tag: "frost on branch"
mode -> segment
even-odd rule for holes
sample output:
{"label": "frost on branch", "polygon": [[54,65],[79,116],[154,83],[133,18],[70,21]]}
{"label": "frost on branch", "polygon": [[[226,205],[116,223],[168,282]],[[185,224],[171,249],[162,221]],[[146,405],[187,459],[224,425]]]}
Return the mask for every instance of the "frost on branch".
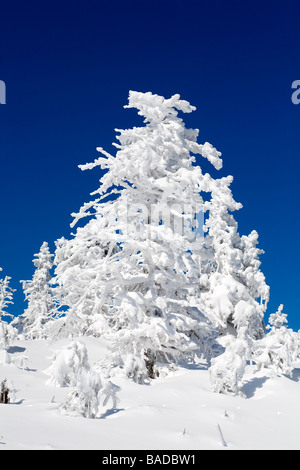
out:
{"label": "frost on branch", "polygon": [[128,108],[135,108],[139,110],[138,114],[146,118],[144,122],[155,123],[159,123],[171,116],[177,116],[179,110],[185,113],[190,113],[196,110],[196,108],[186,101],[181,99],[179,94],[174,95],[169,99],[165,99],[164,97],[153,94],[150,92],[145,93],[130,91],[129,94],[129,104],[123,107]]}

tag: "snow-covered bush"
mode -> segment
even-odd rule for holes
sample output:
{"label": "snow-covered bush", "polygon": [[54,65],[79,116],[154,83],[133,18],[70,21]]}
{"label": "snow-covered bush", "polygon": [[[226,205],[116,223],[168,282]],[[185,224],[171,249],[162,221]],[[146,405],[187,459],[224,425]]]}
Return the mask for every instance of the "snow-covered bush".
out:
{"label": "snow-covered bush", "polygon": [[90,366],[88,360],[88,353],[85,344],[80,341],[75,341],[74,339],[68,347],[56,353],[52,359],[52,365],[44,372],[50,376],[47,382],[48,384],[52,384],[58,387],[67,387],[76,385],[83,371],[90,371]]}
{"label": "snow-covered bush", "polygon": [[105,413],[110,409],[115,410],[118,404],[118,399],[116,394],[119,389],[115,384],[101,376],[100,372],[92,370],[84,370],[81,373],[76,384],[72,388],[68,394],[65,401],[60,408],[63,413],[74,416],[82,416],[86,418],[99,418],[104,417]]}
{"label": "snow-covered bush", "polygon": [[219,393],[238,395],[242,395],[243,378],[248,358],[249,358],[249,346],[247,340],[242,338],[235,338],[226,348],[224,353],[212,360],[212,364],[209,370],[211,386],[214,392]]}
{"label": "snow-covered bush", "polygon": [[50,377],[46,384],[52,384],[58,387],[69,387],[70,391],[67,395],[65,402],[60,407],[61,411],[66,414],[73,415],[81,415],[87,418],[93,418],[100,417],[110,408],[116,409],[118,401],[116,394],[119,388],[107,379],[104,373],[91,367],[89,363],[87,349],[83,341],[75,340],[66,348],[55,354],[52,364],[45,372]]}
{"label": "snow-covered bush", "polygon": [[212,360],[212,364],[209,370],[210,383],[214,392],[235,395],[243,395],[242,389],[243,385],[243,379],[247,363],[247,361],[251,359],[251,351],[252,343],[247,334],[247,327],[241,327],[238,332],[237,337],[232,336],[230,340],[227,344],[223,353]]}
{"label": "snow-covered bush", "polygon": [[0,403],[7,404],[13,403],[15,400],[15,394],[16,390],[15,389],[12,381],[7,379],[3,379],[0,385]]}

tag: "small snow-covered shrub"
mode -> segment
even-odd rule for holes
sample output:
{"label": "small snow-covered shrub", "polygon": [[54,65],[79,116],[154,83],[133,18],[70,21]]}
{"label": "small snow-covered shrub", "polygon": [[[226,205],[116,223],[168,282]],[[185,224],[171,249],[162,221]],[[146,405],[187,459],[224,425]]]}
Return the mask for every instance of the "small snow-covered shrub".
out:
{"label": "small snow-covered shrub", "polygon": [[82,372],[77,383],[68,394],[65,401],[60,408],[63,413],[73,416],[82,416],[86,418],[99,418],[104,415],[108,409],[116,409],[118,401],[116,394],[119,388],[111,382],[103,378],[99,372],[92,370]]}
{"label": "small snow-covered shrub", "polygon": [[11,362],[11,358],[9,353],[4,349],[0,349],[0,365],[10,364]]}
{"label": "small snow-covered shrub", "polygon": [[0,387],[0,403],[7,404],[13,403],[15,399],[15,389],[12,381],[10,380],[5,379],[1,382]]}
{"label": "small snow-covered shrub", "polygon": [[6,379],[1,382],[0,400],[0,403],[8,404],[10,403],[9,390],[8,386],[7,385],[7,381]]}
{"label": "small snow-covered shrub", "polygon": [[6,322],[0,320],[0,365],[6,364],[10,364],[11,362],[11,357],[9,353],[8,354],[8,349],[10,345],[12,340],[15,339],[16,335],[16,331],[11,325],[6,323]]}
{"label": "small snow-covered shrub", "polygon": [[3,321],[0,321],[0,349],[5,349],[6,351],[9,347],[11,343],[16,337],[16,330],[9,324]]}
{"label": "small snow-covered shrub", "polygon": [[119,388],[107,379],[98,370],[94,370],[90,365],[88,359],[88,353],[85,344],[75,339],[68,347],[55,355],[52,365],[45,371],[50,377],[47,383],[55,385],[59,387],[70,387],[70,391],[67,395],[65,402],[61,405],[60,410],[65,414],[76,416],[82,416],[86,418],[94,418],[101,417],[109,408],[116,409],[118,400],[116,394]]}
{"label": "small snow-covered shrub", "polygon": [[53,360],[52,365],[44,372],[51,377],[46,383],[61,387],[72,386],[76,384],[83,370],[88,371],[90,368],[86,346],[82,342],[74,340],[67,348],[55,354]]}

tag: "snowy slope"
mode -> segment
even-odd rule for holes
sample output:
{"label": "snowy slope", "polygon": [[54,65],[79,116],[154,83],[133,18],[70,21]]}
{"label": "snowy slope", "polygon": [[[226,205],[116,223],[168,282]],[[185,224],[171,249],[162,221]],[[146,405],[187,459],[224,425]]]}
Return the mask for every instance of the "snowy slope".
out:
{"label": "snowy slope", "polygon": [[[88,419],[62,415],[58,409],[68,390],[45,384],[48,378],[44,372],[50,364],[53,352],[68,345],[68,339],[53,344],[43,341],[17,341],[9,350],[13,363],[0,366],[0,381],[6,379],[13,384],[15,391],[12,404],[0,404],[0,450],[97,449],[121,450],[128,449],[177,450],[214,449],[218,450],[259,449],[300,449],[300,409],[299,400],[300,384],[299,380],[300,370],[295,370],[293,380],[283,377],[269,378],[266,373],[248,372],[244,385],[245,398],[213,394],[210,389],[207,370],[200,367],[196,369],[178,369],[169,376],[157,379],[150,385],[139,385],[127,380],[114,381],[121,387],[119,394],[120,402],[118,411],[110,413],[103,419]],[[89,354],[90,364],[100,359],[104,352],[104,345],[96,338],[84,338]],[[28,358],[25,369],[21,359],[25,354]]]}

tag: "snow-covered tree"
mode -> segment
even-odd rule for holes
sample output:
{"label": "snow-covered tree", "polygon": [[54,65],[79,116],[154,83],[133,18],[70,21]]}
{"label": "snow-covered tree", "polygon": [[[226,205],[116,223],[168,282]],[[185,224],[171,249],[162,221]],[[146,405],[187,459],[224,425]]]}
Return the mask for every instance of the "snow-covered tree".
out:
{"label": "snow-covered tree", "polygon": [[234,200],[230,187],[233,178],[231,176],[214,181],[212,185],[211,198],[206,204],[209,214],[205,224],[206,235],[204,246],[207,253],[205,270],[207,281],[202,296],[208,317],[215,320],[219,326],[221,337],[220,341],[225,347],[225,352],[214,359],[210,371],[210,376],[213,390],[224,393],[241,393],[242,380],[248,360],[251,360],[252,351],[254,343],[265,335],[264,316],[269,298],[269,288],[261,271],[259,256],[264,252],[257,248],[258,236],[257,232],[253,231],[247,236],[240,237],[238,230],[238,225],[233,215],[235,211],[240,209],[242,205]]}
{"label": "snow-covered tree", "polygon": [[[93,162],[79,166],[83,170],[101,167],[100,187],[93,193],[95,199],[83,205],[78,214],[74,214],[73,228],[82,218],[89,217],[88,222],[77,228],[71,239],[58,240],[55,255],[55,296],[61,306],[60,333],[67,336],[88,335],[103,336],[109,343],[110,368],[122,369],[126,375],[139,382],[156,377],[166,365],[195,359],[195,355],[203,355],[211,366],[210,374],[213,387],[217,391],[239,393],[247,361],[252,360],[256,345],[266,336],[264,318],[269,298],[269,288],[260,267],[262,250],[258,248],[258,233],[254,230],[248,235],[240,236],[234,213],[243,206],[234,200],[231,189],[232,175],[215,180],[209,173],[203,174],[199,155],[205,158],[218,170],[222,167],[221,154],[209,143],[197,144],[198,130],[188,129],[178,114],[192,112],[195,108],[175,94],[169,99],[150,93],[130,92],[128,108],[136,108],[144,120],[144,126],[118,131],[115,157],[98,147],[101,156]],[[205,224],[199,216],[206,214]]]}
{"label": "snow-covered tree", "polygon": [[57,292],[61,300],[69,309],[66,315],[64,326],[67,332],[86,334],[106,334],[114,348],[115,355],[128,375],[139,381],[156,376],[160,364],[191,359],[196,352],[211,357],[217,331],[203,313],[199,282],[199,256],[202,242],[196,216],[203,208],[203,192],[210,192],[212,179],[209,174],[204,175],[192,154],[199,154],[209,160],[218,170],[222,165],[221,154],[208,143],[202,145],[197,143],[198,130],[187,129],[177,112],[189,113],[196,109],[176,95],[168,99],[149,93],[130,92],[128,108],[138,108],[138,113],[145,118],[145,126],[126,130],[119,130],[117,153],[115,157],[100,149],[102,156],[93,163],[81,166],[82,171],[99,166],[105,171],[99,189],[92,194],[100,196],[83,206],[73,223],[86,216],[94,216],[84,227],[78,228],[74,238],[59,244],[55,259]]}
{"label": "snow-covered tree", "polygon": [[[10,286],[11,277],[7,276],[6,275],[4,279],[0,279],[0,318],[7,317],[13,318],[13,315],[8,312],[7,309],[8,305],[13,304],[13,292],[16,291],[12,288]],[[0,268],[0,271],[2,271],[2,268]]]}
{"label": "snow-covered tree", "polygon": [[[16,336],[16,332],[12,325],[5,320],[8,318],[13,318],[13,316],[7,309],[10,304],[13,304],[13,292],[15,291],[10,285],[11,278],[9,276],[5,276],[5,278],[0,280],[0,362],[5,363],[9,362],[9,356],[7,352],[11,342]],[[1,267],[0,271],[2,271]]]}
{"label": "snow-covered tree", "polygon": [[242,206],[234,200],[230,187],[232,176],[213,181],[211,194],[211,198],[206,204],[209,210],[209,215],[205,224],[206,235],[205,240],[205,248],[209,252],[208,261],[210,267],[209,278],[206,289],[203,293],[203,299],[206,305],[208,315],[216,320],[224,332],[232,331],[232,326],[238,331],[239,327],[246,328],[248,337],[255,339],[264,336],[264,315],[269,297],[269,288],[266,284],[264,275],[260,270],[260,264],[259,255],[264,252],[257,248],[258,233],[253,230],[250,235],[240,237],[238,230],[238,225],[233,215],[234,211],[239,210]]}
{"label": "snow-covered tree", "polygon": [[283,313],[283,305],[281,304],[276,313],[270,315],[269,319],[269,323],[267,326],[268,332],[260,341],[256,342],[254,350],[254,360],[258,368],[259,369],[266,368],[271,370],[278,375],[286,375],[291,376],[293,370],[296,362],[300,360],[300,350],[299,335],[284,324],[288,323],[287,318],[287,314]]}
{"label": "snow-covered tree", "polygon": [[[246,286],[250,296],[260,304],[260,309],[263,315],[266,312],[270,294],[270,289],[266,282],[266,280],[264,275],[260,268],[261,264],[260,255],[265,253],[263,250],[258,248],[258,240],[259,236],[256,230],[252,230],[248,236],[243,235],[241,238],[243,255],[242,260],[242,268],[239,274],[239,277],[242,283]],[[257,306],[255,307],[259,310]]]}
{"label": "snow-covered tree", "polygon": [[47,337],[47,328],[49,320],[53,319],[56,309],[52,292],[52,288],[50,284],[52,277],[50,273],[53,265],[53,256],[50,252],[48,243],[44,242],[41,247],[39,253],[35,253],[33,263],[36,268],[31,281],[21,281],[26,301],[29,303],[23,314],[16,319],[15,324],[21,334],[27,339],[39,339]]}

